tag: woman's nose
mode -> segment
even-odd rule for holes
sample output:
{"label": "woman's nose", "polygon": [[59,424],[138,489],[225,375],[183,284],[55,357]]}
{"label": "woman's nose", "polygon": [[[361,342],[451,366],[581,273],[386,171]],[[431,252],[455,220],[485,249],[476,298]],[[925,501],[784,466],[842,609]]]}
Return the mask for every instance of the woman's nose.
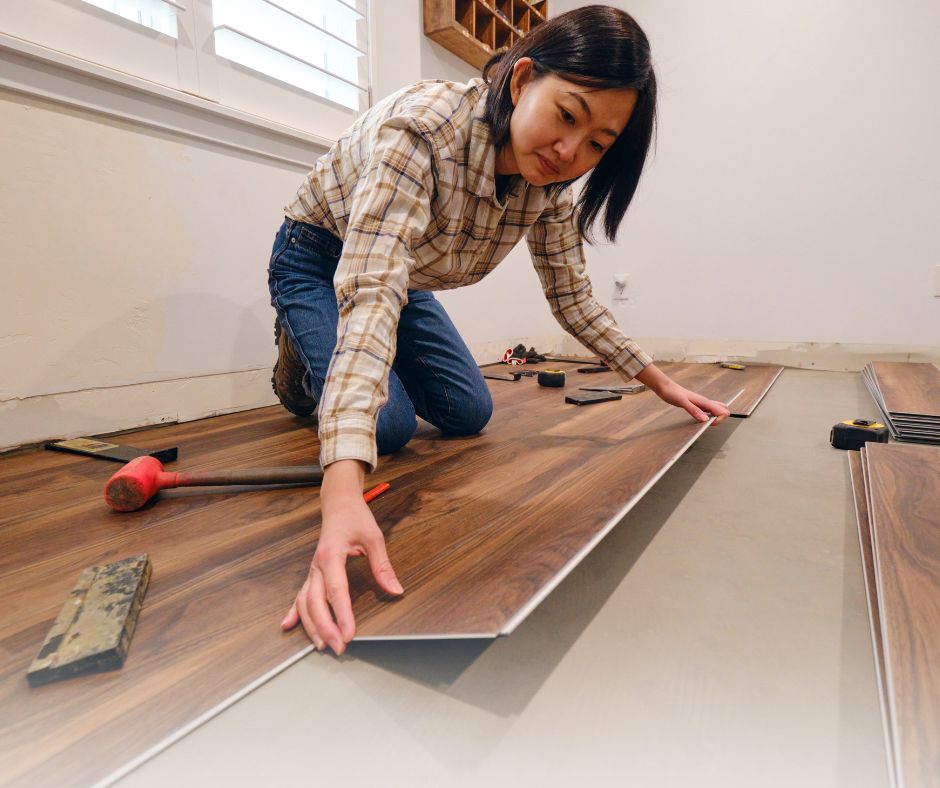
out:
{"label": "woman's nose", "polygon": [[554,147],[560,162],[569,164],[574,160],[577,149],[577,141],[572,138],[562,138],[557,141]]}

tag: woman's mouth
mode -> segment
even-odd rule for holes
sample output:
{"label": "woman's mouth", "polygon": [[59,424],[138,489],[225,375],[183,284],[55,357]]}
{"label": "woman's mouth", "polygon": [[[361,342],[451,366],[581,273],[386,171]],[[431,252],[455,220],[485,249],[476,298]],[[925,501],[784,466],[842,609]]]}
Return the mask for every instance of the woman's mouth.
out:
{"label": "woman's mouth", "polygon": [[539,154],[536,154],[539,162],[539,166],[543,175],[551,177],[559,174],[559,170],[547,159]]}

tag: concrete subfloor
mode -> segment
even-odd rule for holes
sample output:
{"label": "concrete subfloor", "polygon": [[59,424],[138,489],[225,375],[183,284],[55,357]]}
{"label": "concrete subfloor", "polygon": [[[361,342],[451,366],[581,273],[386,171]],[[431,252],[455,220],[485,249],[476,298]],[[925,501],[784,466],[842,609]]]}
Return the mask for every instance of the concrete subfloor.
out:
{"label": "concrete subfloor", "polygon": [[877,415],[858,374],[786,370],[752,417],[711,428],[512,636],[493,641],[353,642],[343,658],[311,654],[119,781],[120,788],[162,788],[167,785],[306,786],[637,786],[644,788],[882,788],[889,785],[863,581],[845,453],[828,446],[829,428],[840,419]]}

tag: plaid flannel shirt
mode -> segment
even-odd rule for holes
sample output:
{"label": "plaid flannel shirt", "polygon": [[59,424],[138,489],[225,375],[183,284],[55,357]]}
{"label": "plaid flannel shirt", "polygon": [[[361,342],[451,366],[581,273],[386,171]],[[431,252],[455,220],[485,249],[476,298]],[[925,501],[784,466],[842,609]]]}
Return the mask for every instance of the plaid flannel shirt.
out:
{"label": "plaid flannel shirt", "polygon": [[363,459],[373,471],[377,462],[375,431],[377,413],[387,399],[388,376],[396,351],[396,329],[401,309],[407,304],[407,290],[441,290],[473,284],[492,271],[524,235],[552,312],[561,326],[628,380],[652,360],[619,330],[611,313],[594,298],[589,281],[570,187],[554,198],[516,176],[501,203],[495,189],[495,147],[483,116],[487,87],[481,79],[462,84],[443,81],[424,81],[391,95],[364,113],[316,164],[285,211],[288,217],[325,228],[344,241],[334,280],[339,314],[336,344],[318,408],[322,466],[341,459]]}

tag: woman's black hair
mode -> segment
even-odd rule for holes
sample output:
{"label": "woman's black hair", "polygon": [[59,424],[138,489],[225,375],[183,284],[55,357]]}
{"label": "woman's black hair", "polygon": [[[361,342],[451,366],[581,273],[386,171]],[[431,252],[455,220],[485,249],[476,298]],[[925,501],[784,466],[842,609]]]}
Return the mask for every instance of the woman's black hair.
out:
{"label": "woman's black hair", "polygon": [[[607,239],[612,241],[636,190],[654,134],[656,114],[656,83],[647,36],[632,17],[622,10],[602,5],[591,5],[567,12],[535,27],[508,50],[491,58],[484,68],[483,76],[489,87],[484,113],[498,151],[509,142],[510,120],[514,107],[509,89],[513,67],[521,57],[532,58],[533,75],[537,78],[552,74],[576,84],[597,89],[632,89],[638,91],[638,98],[626,127],[596,165],[578,199],[579,229],[583,237],[590,239],[592,226],[605,204],[604,229]],[[555,194],[569,185],[569,181],[549,187]]]}

